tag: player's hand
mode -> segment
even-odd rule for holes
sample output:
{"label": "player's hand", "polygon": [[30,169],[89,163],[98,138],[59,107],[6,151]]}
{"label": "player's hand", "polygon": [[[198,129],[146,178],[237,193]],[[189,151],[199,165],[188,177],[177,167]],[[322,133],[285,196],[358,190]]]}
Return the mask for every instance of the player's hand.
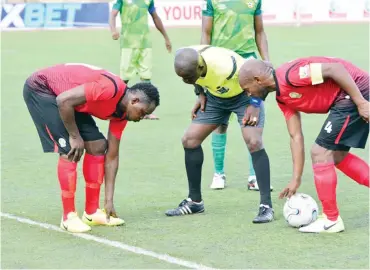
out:
{"label": "player's hand", "polygon": [[194,106],[191,112],[191,118],[192,120],[196,118],[196,114],[200,108],[201,112],[204,112],[207,100],[206,96],[202,93],[200,94],[199,95],[195,105]]}
{"label": "player's hand", "polygon": [[112,39],[114,40],[118,40],[120,36],[119,32],[115,31],[113,32],[112,33]]}
{"label": "player's hand", "polygon": [[165,45],[168,52],[171,53],[172,51],[172,45],[170,40],[169,39],[165,39]]}
{"label": "player's hand", "polygon": [[365,100],[366,101],[364,101],[357,106],[358,108],[359,113],[362,118],[368,123],[369,123],[369,108],[370,104],[369,102]]}
{"label": "player's hand", "polygon": [[279,199],[288,198],[289,198],[295,194],[301,183],[301,180],[299,180],[293,179],[283,190],[279,195]]}
{"label": "player's hand", "polygon": [[116,212],[114,208],[114,205],[112,200],[108,201],[105,201],[104,210],[105,210],[107,222],[109,222],[110,218],[110,217],[114,217],[117,218],[117,216]]}
{"label": "player's hand", "polygon": [[243,125],[245,126],[247,125],[254,126],[258,124],[259,118],[260,108],[254,107],[256,106],[249,105],[246,109],[245,114],[242,121]]}
{"label": "player's hand", "polygon": [[84,142],[81,136],[79,135],[75,137],[70,136],[69,141],[71,148],[70,152],[67,155],[69,160],[73,162],[78,162],[81,158],[84,152],[85,147],[84,146]]}

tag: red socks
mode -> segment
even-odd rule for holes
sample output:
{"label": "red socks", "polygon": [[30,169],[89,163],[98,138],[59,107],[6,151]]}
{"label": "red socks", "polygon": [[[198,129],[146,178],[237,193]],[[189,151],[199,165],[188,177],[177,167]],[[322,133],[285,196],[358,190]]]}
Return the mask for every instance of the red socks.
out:
{"label": "red socks", "polygon": [[85,179],[86,185],[85,189],[86,197],[85,206],[85,210],[87,214],[94,214],[99,207],[100,188],[104,178],[104,165],[105,157],[104,155],[96,156],[91,155],[86,152],[83,163],[83,172]]}
{"label": "red socks", "polygon": [[66,220],[69,212],[75,212],[75,195],[76,187],[77,171],[76,173],[77,164],[69,161],[63,158],[59,158],[57,171],[60,185],[62,193],[63,215],[63,219]]}
{"label": "red socks", "polygon": [[338,219],[339,213],[337,206],[336,199],[336,195],[337,177],[335,169],[334,163],[325,163],[321,164],[314,164],[313,167],[315,183],[316,188],[318,196],[322,204],[324,213],[328,219],[334,221]]}
{"label": "red socks", "polygon": [[363,185],[369,187],[369,166],[365,161],[354,155],[350,153],[348,153],[341,163],[337,164],[336,167],[346,175],[358,183],[358,184]]}

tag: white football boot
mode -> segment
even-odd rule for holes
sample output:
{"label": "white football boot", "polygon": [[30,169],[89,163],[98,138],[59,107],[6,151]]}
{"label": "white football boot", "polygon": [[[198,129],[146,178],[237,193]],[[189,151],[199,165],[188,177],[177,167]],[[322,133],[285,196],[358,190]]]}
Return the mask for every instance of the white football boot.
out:
{"label": "white football boot", "polygon": [[225,174],[215,173],[213,179],[212,183],[210,187],[212,189],[224,189],[225,187],[226,178]]}
{"label": "white football boot", "polygon": [[[252,175],[248,177],[248,190],[260,191],[259,190],[259,188],[256,177],[255,175]],[[270,187],[270,191],[273,191],[273,187],[271,185]]]}
{"label": "white football boot", "polygon": [[317,220],[310,224],[306,226],[300,228],[299,231],[305,233],[336,233],[344,231],[345,229],[343,221],[339,215],[336,221],[332,221],[327,218],[326,215],[321,215]]}

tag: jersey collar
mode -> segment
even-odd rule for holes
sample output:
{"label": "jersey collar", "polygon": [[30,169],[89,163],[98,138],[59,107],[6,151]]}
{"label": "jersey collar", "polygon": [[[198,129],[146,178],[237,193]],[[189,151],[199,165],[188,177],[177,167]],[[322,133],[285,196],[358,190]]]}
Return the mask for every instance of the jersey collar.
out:
{"label": "jersey collar", "polygon": [[275,70],[272,71],[274,72],[272,72],[276,88],[276,95],[279,96],[280,96],[280,89],[276,74]]}

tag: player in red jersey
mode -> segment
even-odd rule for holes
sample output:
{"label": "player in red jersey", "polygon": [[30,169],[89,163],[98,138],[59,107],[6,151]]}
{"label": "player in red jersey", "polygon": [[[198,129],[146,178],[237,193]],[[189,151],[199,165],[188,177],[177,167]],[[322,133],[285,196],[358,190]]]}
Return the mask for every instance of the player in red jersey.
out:
{"label": "player in red jersey", "polygon": [[[23,94],[27,106],[38,132],[44,152],[56,152],[60,154],[57,171],[62,193],[63,213],[61,228],[71,232],[85,232],[91,230],[90,225],[105,225],[110,226],[121,225],[125,222],[116,216],[113,199],[115,180],[118,168],[118,158],[121,135],[128,121],[139,121],[147,115],[151,114],[159,104],[159,94],[157,88],[147,83],[139,83],[129,88],[118,76],[100,68],[84,64],[77,64],[71,63],[58,65],[40,70],[32,74],[25,82]],[[77,173],[77,163],[85,152],[83,163],[83,172],[86,184],[85,188],[86,198],[85,210],[81,220],[77,215],[75,208],[75,197]],[[110,121],[107,140],[99,130],[92,116]],[[100,188],[105,177],[105,203],[104,210],[99,209]]]}
{"label": "player in red jersey", "polygon": [[280,198],[289,197],[294,194],[300,185],[304,164],[304,142],[301,125],[300,112],[311,113],[329,114],[311,150],[314,175],[316,189],[323,208],[324,215],[308,226],[300,228],[300,232],[324,232],[333,233],[343,231],[345,226],[339,214],[336,199],[336,189],[337,181],[336,168],[361,185],[369,187],[369,165],[363,160],[349,152],[350,148],[365,148],[369,131],[369,74],[351,63],[342,59],[325,57],[309,57],[295,60],[284,64],[275,70],[268,64],[259,60],[246,61],[239,73],[239,81],[241,86],[249,95],[265,99],[270,92],[276,91],[276,100],[285,117],[289,133],[291,138],[290,142],[293,159],[293,178],[286,188],[280,193]]}

